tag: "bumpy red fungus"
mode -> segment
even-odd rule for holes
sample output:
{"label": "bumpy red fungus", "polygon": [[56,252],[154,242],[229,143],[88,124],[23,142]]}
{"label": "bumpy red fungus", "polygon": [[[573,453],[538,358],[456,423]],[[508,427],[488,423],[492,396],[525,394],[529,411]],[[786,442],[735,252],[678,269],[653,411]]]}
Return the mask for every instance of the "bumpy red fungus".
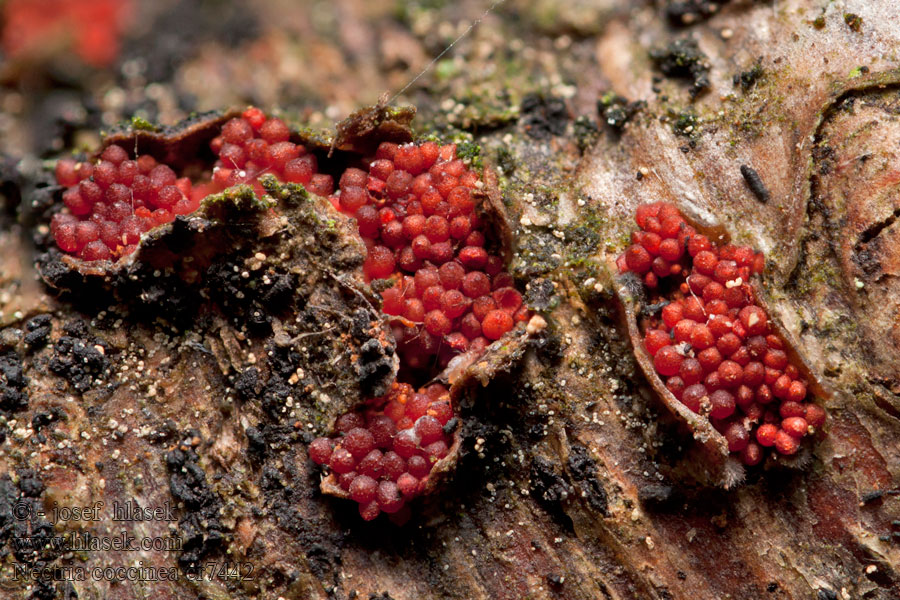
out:
{"label": "bumpy red fungus", "polygon": [[193,182],[186,177],[179,177],[169,165],[159,163],[150,155],[135,156],[123,146],[113,144],[106,147],[96,161],[59,160],[56,166],[56,181],[65,188],[63,200],[67,210],[56,214],[51,223],[51,232],[61,250],[87,261],[116,259],[134,251],[142,233],[196,210],[204,197],[238,184],[251,184],[260,197],[265,193],[258,180],[259,176],[269,172],[281,181],[301,183],[312,192],[326,197],[333,189],[332,176],[318,173],[317,159],[302,145],[290,142],[290,129],[281,119],[269,118],[259,109],[250,107],[239,117],[227,120],[209,146],[218,158],[212,170]]}
{"label": "bumpy red fungus", "polygon": [[355,217],[368,251],[364,272],[367,279],[390,279],[393,284],[382,292],[384,312],[392,316],[403,365],[422,370],[434,364],[446,365],[454,355],[470,350],[477,353],[512,329],[516,321],[525,321],[530,316],[500,257],[486,249],[486,227],[477,211],[477,200],[481,184],[478,174],[457,157],[455,144],[441,146],[434,142],[401,145],[381,143],[367,170],[350,168],[341,175],[338,192],[330,199],[338,209]]}
{"label": "bumpy red fungus", "polygon": [[[209,145],[217,160],[211,169],[192,182],[148,155],[133,157],[123,146],[108,145],[96,162],[59,160],[56,171],[66,209],[54,216],[50,229],[60,249],[87,261],[115,259],[134,251],[142,233],[196,210],[204,197],[238,184],[252,185],[260,196],[265,193],[257,178],[268,173],[282,181],[303,184],[308,191],[329,198],[336,209],[354,218],[367,250],[363,270],[367,281],[382,280],[383,310],[391,320],[401,362],[401,377],[431,378],[463,352],[475,357],[531,315],[498,253],[492,251],[487,228],[478,211],[482,185],[478,174],[457,157],[455,145],[381,143],[375,154],[362,162],[366,169],[351,167],[342,172],[336,193],[331,175],[318,173],[317,158],[302,145],[292,142],[289,126],[253,107],[224,123]],[[436,465],[451,452],[456,421],[449,391],[439,383],[414,391],[410,384],[396,381],[387,396],[364,400],[365,410],[346,413],[335,424],[339,437],[314,439],[308,450],[311,460],[328,468],[342,492],[359,503],[362,517],[368,521],[385,512],[401,523],[406,517],[405,503],[427,491]]]}
{"label": "bumpy red fungus", "polygon": [[[481,178],[456,156],[456,146],[426,142],[418,145],[382,143],[368,163],[368,170],[351,168],[344,171],[331,201],[338,210],[355,217],[368,251],[363,271],[368,280],[387,279],[390,284],[382,293],[384,312],[392,317],[401,360],[401,378],[407,370],[433,372],[448,364],[453,356],[468,352],[475,355],[531,316],[498,254],[488,251],[487,229],[477,211]],[[342,419],[356,419],[373,433],[377,456],[385,463],[382,472],[369,472],[362,466],[371,455],[354,456],[349,432],[333,440],[318,438],[310,448],[313,461],[330,466],[339,484],[360,506],[360,516],[369,521],[382,512],[397,515],[405,503],[424,492],[434,465],[446,456],[452,445],[454,409],[447,389],[437,383],[414,393],[411,385],[396,382],[388,397],[367,401],[371,408],[364,417],[352,412],[338,420],[337,430],[342,431]],[[341,452],[336,460],[330,451],[348,448],[352,459]]]}
{"label": "bumpy red fungus", "polygon": [[95,163],[65,159],[58,161],[55,170],[58,183],[67,187],[62,197],[67,210],[56,214],[51,221],[51,231],[60,249],[88,261],[113,259],[133,252],[143,233],[161,224],[172,221],[176,215],[190,213],[197,209],[204,194],[195,189],[188,178],[179,178],[169,166],[157,162],[152,156],[144,155],[132,158],[125,149],[117,145],[109,145]]}
{"label": "bumpy red fungus", "polygon": [[621,272],[632,272],[641,277],[650,294],[652,303],[668,302],[659,313],[643,320],[643,346],[652,358],[655,369],[671,394],[690,410],[708,417],[716,430],[723,435],[731,452],[738,454],[745,465],[754,465],[762,461],[764,448],[773,447],[781,454],[792,455],[800,449],[800,439],[822,427],[826,416],[824,410],[812,402],[807,382],[785,352],[785,343],[772,326],[750,283],[750,277],[763,271],[766,259],[750,248],[731,245],[717,246],[689,225],[675,207],[666,203],[642,204],[635,213],[639,231],[632,234],[632,243],[616,262]]}
{"label": "bumpy red fungus", "polygon": [[240,117],[229,120],[222,127],[221,134],[211,141],[210,147],[218,159],[213,169],[212,180],[207,192],[214,193],[239,184],[252,184],[260,197],[265,193],[258,181],[259,176],[270,173],[281,181],[303,184],[310,192],[323,196],[329,195],[334,187],[331,175],[318,173],[318,161],[303,145],[290,142],[291,130],[281,119],[267,117],[260,109],[251,106]]}
{"label": "bumpy red fungus", "polygon": [[333,439],[319,437],[310,444],[309,457],[318,464],[327,465],[336,476],[337,482],[359,505],[360,514],[366,520],[372,520],[382,513],[397,514],[407,502],[424,493],[435,464],[447,455],[451,446],[454,414],[447,388],[437,383],[414,392],[411,385],[396,382],[386,396],[368,401],[365,411],[347,413],[338,419],[335,427],[340,435]]}

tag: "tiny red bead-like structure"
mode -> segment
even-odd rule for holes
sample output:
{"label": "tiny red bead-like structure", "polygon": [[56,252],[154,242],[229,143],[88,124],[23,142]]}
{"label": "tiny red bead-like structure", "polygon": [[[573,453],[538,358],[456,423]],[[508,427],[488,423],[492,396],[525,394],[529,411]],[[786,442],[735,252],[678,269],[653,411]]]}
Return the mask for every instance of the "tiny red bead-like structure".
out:
{"label": "tiny red bead-like structure", "polygon": [[802,438],[822,428],[827,414],[809,395],[808,384],[786,354],[784,342],[774,330],[764,308],[758,304],[749,278],[762,272],[766,259],[750,248],[715,244],[691,228],[673,205],[661,202],[639,206],[634,217],[640,229],[632,234],[632,243],[616,261],[620,271],[637,274],[649,289],[653,305],[664,304],[658,314],[643,320],[643,345],[668,390],[691,411],[707,416],[725,439],[731,452],[748,466],[760,463],[768,447],[785,456],[798,452]]}

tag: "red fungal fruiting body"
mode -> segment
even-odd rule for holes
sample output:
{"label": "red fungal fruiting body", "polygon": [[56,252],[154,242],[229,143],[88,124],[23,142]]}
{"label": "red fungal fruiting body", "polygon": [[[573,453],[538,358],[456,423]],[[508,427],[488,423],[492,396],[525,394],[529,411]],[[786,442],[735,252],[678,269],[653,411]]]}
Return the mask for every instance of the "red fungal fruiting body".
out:
{"label": "red fungal fruiting body", "polygon": [[402,365],[416,369],[444,365],[461,352],[482,352],[486,344],[500,338],[530,316],[499,255],[493,254],[478,213],[478,175],[456,157],[455,146],[426,142],[418,145],[382,143],[365,169],[348,167],[339,179],[339,191],[332,198],[333,204],[347,214],[356,218],[359,231],[367,242],[367,256],[363,269],[366,279],[393,279],[394,286],[382,292],[384,312],[394,317]]}
{"label": "red fungal fruiting body", "polygon": [[326,438],[316,438],[310,445],[308,451],[310,459],[311,459],[318,464],[324,464],[329,461],[333,451],[333,447],[331,441]]}
{"label": "red fungal fruiting body", "polygon": [[654,358],[654,366],[659,373],[666,376],[672,376],[678,374],[684,357],[672,346],[665,346],[658,351]]}
{"label": "red fungal fruiting body", "polygon": [[690,410],[707,416],[726,439],[730,450],[748,465],[759,464],[767,447],[783,455],[795,454],[803,437],[824,425],[825,410],[809,401],[807,384],[784,350],[784,343],[773,329],[765,310],[757,302],[748,278],[763,271],[765,258],[748,247],[717,246],[687,225],[675,207],[664,202],[638,206],[635,217],[640,229],[632,234],[632,243],[616,261],[620,271],[638,274],[650,290],[653,304],[665,303],[661,311],[643,321],[643,345],[668,390]]}
{"label": "red fungal fruiting body", "polygon": [[[458,353],[478,354],[530,316],[478,213],[480,177],[456,156],[456,146],[428,142],[418,145],[381,144],[366,169],[346,168],[335,192],[333,176],[319,173],[317,159],[304,146],[292,142],[289,126],[253,107],[224,123],[209,147],[217,158],[212,171],[194,182],[149,155],[134,155],[126,146],[109,145],[95,162],[60,159],[55,170],[65,208],[52,218],[50,230],[61,250],[87,261],[117,259],[134,251],[143,233],[197,210],[203,197],[245,183],[262,196],[261,175],[271,174],[281,181],[303,184],[309,192],[328,197],[338,210],[355,217],[368,252],[362,269],[367,280],[389,279],[395,284],[382,292],[384,312],[392,317],[402,369],[428,369],[445,366]],[[423,493],[435,465],[449,454],[455,415],[446,389],[437,384],[415,394],[408,384],[395,383],[387,397],[368,400],[366,413],[350,412],[336,421],[336,439],[318,438],[309,445],[309,459],[330,469],[340,487],[359,503],[361,517],[369,521],[382,513],[397,514],[407,501]],[[669,277],[684,249],[661,243],[666,232],[683,231],[682,225],[666,215],[645,240],[654,253],[636,245],[630,267],[651,277]],[[682,359],[666,350],[667,369],[677,374]],[[673,381],[673,387],[679,394],[686,384]]]}
{"label": "red fungal fruiting body", "polygon": [[[67,188],[61,196],[69,214],[61,213],[51,223],[51,231],[61,250],[87,261],[116,259],[133,251],[142,234],[159,225],[173,220],[177,214],[187,214],[199,207],[200,198],[194,194],[190,180],[177,180],[169,166],[158,164],[152,156],[143,155],[132,161],[124,147],[110,145],[103,151],[99,160],[94,164],[67,159],[59,160],[55,169],[58,182]],[[68,226],[74,224],[75,239],[74,244]]]}
{"label": "red fungal fruiting body", "polygon": [[[309,446],[309,456],[315,463],[327,465],[337,477],[338,482],[360,506],[360,514],[367,520],[374,519],[380,512],[393,513],[401,509],[405,503],[423,494],[424,485],[438,460],[446,456],[453,439],[443,426],[453,418],[449,392],[443,385],[436,384],[415,392],[410,385],[395,382],[387,396],[366,400],[367,412],[347,412],[336,421],[335,428],[340,434],[334,438],[316,438]],[[391,448],[384,452],[378,448]]]}
{"label": "red fungal fruiting body", "polygon": [[[179,178],[171,168],[149,155],[132,156],[125,147],[113,144],[105,148],[95,163],[63,159],[58,161],[55,170],[57,182],[66,189],[61,196],[69,214],[84,222],[91,221],[100,227],[101,234],[88,241],[83,234],[79,241],[73,238],[72,221],[53,220],[51,231],[61,250],[87,260],[117,259],[133,251],[142,233],[197,210],[203,197],[238,184],[249,184],[260,197],[265,193],[257,178],[269,172],[282,181],[302,184],[312,193],[327,197],[334,190],[331,175],[318,173],[317,159],[301,145],[290,142],[290,129],[282,120],[267,117],[259,109],[251,107],[222,126],[220,135],[211,140],[210,147],[218,159],[207,179],[194,182],[187,178]],[[393,273],[395,258],[389,249],[377,252],[368,265],[374,277],[380,274],[387,276]],[[341,203],[354,209],[366,204],[368,196],[361,187],[344,191]],[[365,184],[367,176],[363,173],[361,185]]]}
{"label": "red fungal fruiting body", "polygon": [[[253,186],[256,193],[261,196],[265,193],[257,178],[264,174],[271,174],[281,181],[302,184],[308,191],[325,197],[333,192],[333,182],[331,175],[318,174],[318,161],[304,146],[290,141],[291,131],[285,122],[277,118],[268,118],[256,108],[250,107],[239,116],[223,124],[221,135],[211,140],[210,147],[218,158],[213,171],[212,181],[208,193],[216,193],[234,185],[245,184]],[[363,204],[363,190],[352,189],[343,200],[352,213]],[[355,188],[365,184],[364,177],[361,182],[357,181]]]}

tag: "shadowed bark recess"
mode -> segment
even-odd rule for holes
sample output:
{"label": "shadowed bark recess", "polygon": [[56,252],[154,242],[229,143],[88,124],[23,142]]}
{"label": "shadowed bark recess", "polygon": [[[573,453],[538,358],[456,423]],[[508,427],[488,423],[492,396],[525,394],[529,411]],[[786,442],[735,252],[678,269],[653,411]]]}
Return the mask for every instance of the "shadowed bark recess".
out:
{"label": "shadowed bark recess", "polygon": [[[47,234],[48,208],[59,193],[35,159],[0,171],[0,596],[32,598],[323,598],[660,599],[896,599],[900,593],[900,244],[900,118],[900,7],[889,0],[833,2],[809,0],[630,3],[598,0],[564,7],[538,0],[520,0],[497,9],[456,50],[461,60],[441,63],[407,92],[418,109],[412,132],[457,140],[461,155],[489,170],[490,215],[518,286],[547,327],[509,338],[459,378],[460,444],[455,466],[434,494],[413,503],[413,519],[403,527],[360,520],[355,503],[320,493],[321,472],[305,454],[310,440],[329,433],[336,417],[388,384],[396,371],[392,330],[380,316],[379,299],[360,274],[366,250],[351,221],[301,187],[266,181],[270,201],[260,202],[246,189],[223,194],[162,230],[113,274],[91,273],[61,258]],[[769,263],[758,290],[816,379],[829,389],[825,430],[795,464],[749,467],[742,482],[726,490],[715,485],[688,428],[669,412],[635,359],[613,263],[629,242],[638,204],[671,201],[694,222],[723,229],[733,241],[764,251]],[[455,37],[446,27],[485,10],[474,2],[428,8],[413,4],[387,15],[348,0],[335,3],[344,16],[330,39],[308,22],[292,23],[315,80],[300,92],[289,85],[293,70],[273,59],[257,67],[290,94],[323,108],[330,102],[372,103],[371,70],[400,89],[399,63],[415,69]],[[312,144],[326,170],[357,160],[380,140],[407,141],[413,111],[375,105]],[[123,530],[137,540],[181,540],[174,551],[66,551],[46,542],[53,535],[115,536]],[[138,565],[176,570],[177,581],[92,579],[91,569]],[[111,521],[111,506],[128,502],[146,508],[171,507],[174,520]],[[102,521],[52,519],[54,507],[91,506],[105,502]],[[252,73],[259,54],[224,51],[227,72]],[[172,129],[140,136],[161,154],[180,149]],[[203,108],[220,98],[212,75],[207,97],[188,76],[178,80]],[[85,580],[53,580],[53,569],[86,568]],[[351,42],[364,34],[383,41],[374,56]],[[195,74],[218,63],[201,53],[187,57]],[[266,33],[263,9],[259,38],[287,53],[284,38]],[[208,139],[194,120],[185,138],[193,145]],[[14,579],[14,564],[51,570]],[[210,577],[209,567],[233,569]],[[126,145],[128,129],[113,139]],[[752,185],[741,166],[756,172]]]}

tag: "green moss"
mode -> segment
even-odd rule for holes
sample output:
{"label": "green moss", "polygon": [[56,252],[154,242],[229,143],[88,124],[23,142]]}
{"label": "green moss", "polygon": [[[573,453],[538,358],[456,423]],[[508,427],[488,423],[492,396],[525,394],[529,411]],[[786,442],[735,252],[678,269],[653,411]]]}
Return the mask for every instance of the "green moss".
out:
{"label": "green moss", "polygon": [[517,167],[516,161],[511,151],[506,146],[502,146],[496,149],[496,161],[498,166],[500,167],[504,174],[508,176],[515,172]]}
{"label": "green moss", "polygon": [[397,282],[393,279],[374,279],[369,284],[373,291],[380,293],[395,286]]}
{"label": "green moss", "polygon": [[160,127],[139,116],[133,116],[130,123],[131,128],[136,131],[140,131],[157,132],[162,131]]}
{"label": "green moss", "polygon": [[592,228],[583,226],[574,226],[564,230],[567,254],[566,255],[567,262],[573,265],[579,265],[595,254],[601,241],[600,234]]}
{"label": "green moss", "polygon": [[[246,184],[242,184],[228,189],[222,192],[210,195],[203,199],[202,205],[208,208],[218,204],[230,204],[237,208],[244,210],[248,209],[255,211],[267,210],[275,206],[275,200],[268,195],[261,198],[257,196],[252,186]],[[261,179],[265,187],[265,179],[271,179],[276,181],[272,175],[266,176]]]}
{"label": "green moss", "polygon": [[678,135],[689,137],[696,133],[698,118],[694,112],[689,110],[685,110],[676,114],[672,123],[673,131]]}
{"label": "green moss", "polygon": [[471,141],[468,140],[457,143],[457,156],[464,161],[469,161],[473,168],[480,171],[483,167],[481,153],[481,146]]}
{"label": "green moss", "polygon": [[860,16],[854,13],[844,13],[843,17],[845,22],[852,31],[856,32],[860,32],[863,20]]}

